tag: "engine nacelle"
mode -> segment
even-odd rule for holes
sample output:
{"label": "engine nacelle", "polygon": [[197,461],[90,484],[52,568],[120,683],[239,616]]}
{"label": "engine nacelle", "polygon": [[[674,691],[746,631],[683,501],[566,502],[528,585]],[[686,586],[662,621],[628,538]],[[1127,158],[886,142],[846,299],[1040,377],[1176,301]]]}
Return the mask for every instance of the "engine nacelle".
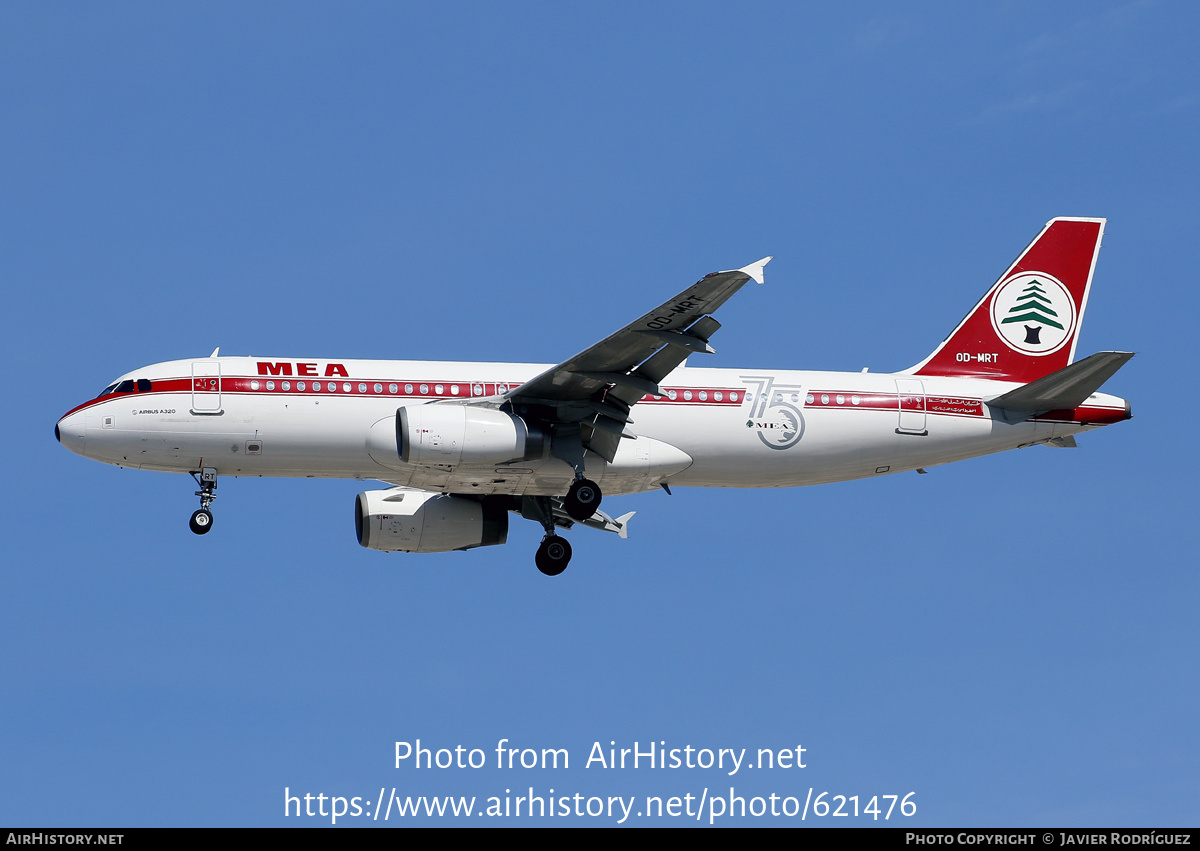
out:
{"label": "engine nacelle", "polygon": [[496,498],[475,499],[403,488],[359,493],[356,501],[355,524],[358,541],[363,547],[384,551],[425,552],[445,552],[506,543],[508,527],[508,512]]}
{"label": "engine nacelle", "polygon": [[544,454],[546,439],[544,433],[535,429],[531,430],[521,418],[493,409],[461,405],[443,405],[433,404],[398,408],[396,422],[396,437],[399,454],[402,462],[425,466],[456,466],[460,464],[495,464],[540,458]]}

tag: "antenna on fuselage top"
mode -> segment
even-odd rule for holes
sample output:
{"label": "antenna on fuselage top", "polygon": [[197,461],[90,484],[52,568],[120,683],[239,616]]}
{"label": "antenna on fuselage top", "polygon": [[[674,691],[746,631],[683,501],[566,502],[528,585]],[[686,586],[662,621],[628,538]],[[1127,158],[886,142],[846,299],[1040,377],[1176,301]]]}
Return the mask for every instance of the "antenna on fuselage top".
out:
{"label": "antenna on fuselage top", "polygon": [[210,356],[210,358],[214,358],[218,357],[219,353],[219,348],[221,347],[217,346],[214,350]]}

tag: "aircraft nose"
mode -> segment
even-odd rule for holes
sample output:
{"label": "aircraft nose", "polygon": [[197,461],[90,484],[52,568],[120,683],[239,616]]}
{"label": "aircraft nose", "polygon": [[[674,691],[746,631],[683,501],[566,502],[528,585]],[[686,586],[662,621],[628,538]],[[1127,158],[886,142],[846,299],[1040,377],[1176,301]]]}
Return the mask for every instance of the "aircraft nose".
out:
{"label": "aircraft nose", "polygon": [[57,440],[69,450],[78,454],[84,454],[86,440],[85,417],[84,412],[78,412],[62,417],[55,426],[55,435]]}

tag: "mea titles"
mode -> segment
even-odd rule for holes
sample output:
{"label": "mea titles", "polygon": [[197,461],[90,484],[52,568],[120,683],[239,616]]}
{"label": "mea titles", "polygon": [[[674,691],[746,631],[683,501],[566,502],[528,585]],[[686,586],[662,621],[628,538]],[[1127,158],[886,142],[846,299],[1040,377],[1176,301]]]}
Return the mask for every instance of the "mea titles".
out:
{"label": "mea titles", "polygon": [[[613,740],[607,749],[599,742],[593,743],[584,767],[609,769],[640,768],[718,768],[733,776],[743,768],[806,768],[804,761],[805,748],[799,745],[781,749],[759,748],[753,758],[748,759],[746,748],[697,748],[690,745],[668,749],[665,741],[647,743],[644,748],[638,741],[630,748],[618,748]],[[406,764],[418,768],[483,768],[490,764],[499,769],[569,768],[569,754],[566,748],[545,748],[541,749],[509,747],[509,739],[499,739],[494,751],[494,763],[481,748],[466,748],[462,745],[434,750],[422,746],[420,738],[413,742],[395,741],[395,768]]]}

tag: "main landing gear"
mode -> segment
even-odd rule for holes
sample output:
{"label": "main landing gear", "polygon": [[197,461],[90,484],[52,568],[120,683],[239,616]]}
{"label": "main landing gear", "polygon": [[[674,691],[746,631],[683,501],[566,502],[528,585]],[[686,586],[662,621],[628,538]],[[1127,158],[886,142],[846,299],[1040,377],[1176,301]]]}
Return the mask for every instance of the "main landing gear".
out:
{"label": "main landing gear", "polygon": [[557,534],[551,497],[539,496],[528,498],[532,503],[525,517],[538,520],[543,526],[546,533],[535,555],[535,563],[540,572],[548,576],[556,576],[562,573],[568,565],[572,554],[571,546],[567,540]]}
{"label": "main landing gear", "polygon": [[[554,517],[554,509],[550,496],[530,497],[534,505],[522,511],[527,518],[540,520],[546,533],[535,555],[535,563],[540,572],[548,576],[556,576],[562,573],[568,565],[572,555],[571,547],[568,541],[557,533]],[[583,477],[581,472],[577,472],[577,477],[562,500],[562,508],[574,522],[583,522],[594,516],[601,503],[602,493],[597,484]]]}
{"label": "main landing gear", "polygon": [[212,528],[213,516],[209,509],[215,498],[215,489],[217,485],[217,469],[205,466],[198,475],[195,471],[191,474],[201,488],[194,494],[200,498],[201,508],[193,513],[189,522],[190,530],[199,536],[206,533]]}
{"label": "main landing gear", "polygon": [[588,519],[599,509],[602,498],[602,492],[598,485],[588,479],[580,477],[576,479],[569,489],[563,503],[564,509],[573,520],[580,522]]}
{"label": "main landing gear", "polygon": [[572,552],[569,542],[564,538],[551,532],[543,539],[535,555],[535,562],[539,570],[547,576],[557,576],[565,570],[571,558]]}

